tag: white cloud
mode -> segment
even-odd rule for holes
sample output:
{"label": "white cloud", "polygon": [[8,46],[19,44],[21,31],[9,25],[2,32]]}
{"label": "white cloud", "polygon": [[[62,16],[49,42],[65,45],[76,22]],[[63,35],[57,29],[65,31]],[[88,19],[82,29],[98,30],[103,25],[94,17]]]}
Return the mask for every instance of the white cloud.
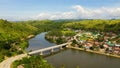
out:
{"label": "white cloud", "polygon": [[39,20],[46,19],[52,19],[50,20],[59,19],[71,19],[76,17],[75,13],[71,11],[69,12],[65,12],[59,13],[61,12],[57,13],[41,13],[37,16],[34,16],[34,19],[41,19]]}
{"label": "white cloud", "polygon": [[35,19],[53,19],[51,20],[56,19],[82,19],[80,18],[85,19],[107,19],[116,18],[120,18],[120,8],[119,7],[117,8],[107,8],[103,7],[95,9],[85,8],[79,5],[74,5],[76,6],[72,6],[73,10],[73,11],[64,12],[54,13],[40,13],[37,17],[36,15]]}
{"label": "white cloud", "polygon": [[33,18],[32,17],[24,16],[1,16],[0,19],[4,19],[10,21],[21,21],[32,20]]}
{"label": "white cloud", "polygon": [[53,20],[58,19],[107,19],[118,18],[116,19],[120,18],[120,7],[114,8],[109,8],[103,7],[94,9],[83,7],[79,5],[76,5],[71,7],[72,9],[72,11],[62,12],[56,12],[52,13],[46,12],[40,13],[39,15],[28,17],[23,16],[25,17],[14,17],[16,18],[12,17],[12,19],[19,20],[29,20],[34,19],[32,20],[36,20],[40,19],[38,20],[49,19]]}
{"label": "white cloud", "polygon": [[85,18],[89,19],[87,18],[94,19],[105,19],[103,18],[107,19],[116,18],[120,18],[120,8],[109,8],[101,7],[103,8],[93,9],[83,8],[82,6],[78,5],[72,7],[76,10],[78,11],[76,11],[80,18]]}

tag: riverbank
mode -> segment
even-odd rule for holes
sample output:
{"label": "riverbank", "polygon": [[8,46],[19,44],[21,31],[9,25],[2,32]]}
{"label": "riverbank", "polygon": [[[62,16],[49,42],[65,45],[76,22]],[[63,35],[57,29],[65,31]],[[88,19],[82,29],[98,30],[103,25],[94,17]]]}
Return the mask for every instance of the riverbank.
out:
{"label": "riverbank", "polygon": [[[26,52],[25,51],[24,49],[23,54],[17,54],[10,57],[5,57],[4,61],[0,62],[0,68],[11,68],[12,63],[17,60],[22,59],[22,58],[27,56]],[[36,36],[32,34],[30,35],[26,38],[22,38],[21,41],[29,40],[30,39]],[[26,48],[26,45],[25,45],[23,46],[22,47],[22,48]],[[18,50],[22,50],[20,47]]]}
{"label": "riverbank", "polygon": [[19,54],[21,55],[14,56],[7,59],[0,63],[0,68],[11,68],[11,64],[16,60],[22,59],[24,57],[28,55],[26,54]]}
{"label": "riverbank", "polygon": [[105,55],[111,57],[120,58],[120,56],[116,55],[109,54],[107,53],[103,53],[99,51],[86,50],[85,50],[82,48],[75,47],[71,46],[67,46],[67,48],[79,50],[88,52],[98,54]]}

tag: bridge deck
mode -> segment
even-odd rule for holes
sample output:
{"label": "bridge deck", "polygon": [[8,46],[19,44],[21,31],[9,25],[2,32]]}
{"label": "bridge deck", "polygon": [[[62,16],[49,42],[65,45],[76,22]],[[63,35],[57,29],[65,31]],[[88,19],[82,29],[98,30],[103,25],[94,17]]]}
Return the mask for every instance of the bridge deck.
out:
{"label": "bridge deck", "polygon": [[28,54],[32,55],[30,54],[35,54],[41,52],[49,50],[56,48],[57,48],[67,45],[69,43],[66,43],[58,45],[45,48],[33,51],[28,53]]}

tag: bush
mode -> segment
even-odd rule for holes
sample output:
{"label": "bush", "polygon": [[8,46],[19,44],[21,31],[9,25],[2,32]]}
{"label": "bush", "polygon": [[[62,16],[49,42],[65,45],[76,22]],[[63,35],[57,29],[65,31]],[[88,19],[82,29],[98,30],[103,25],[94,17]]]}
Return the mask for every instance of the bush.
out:
{"label": "bush", "polygon": [[100,45],[100,48],[103,49],[105,47],[102,45]]}
{"label": "bush", "polygon": [[21,60],[18,60],[13,63],[13,68],[17,68],[17,66],[22,65],[25,67],[23,68],[52,68],[54,67],[46,62],[48,61],[44,60],[41,56],[31,56],[30,58],[26,57]]}
{"label": "bush", "polygon": [[90,47],[90,50],[94,50],[94,47]]}

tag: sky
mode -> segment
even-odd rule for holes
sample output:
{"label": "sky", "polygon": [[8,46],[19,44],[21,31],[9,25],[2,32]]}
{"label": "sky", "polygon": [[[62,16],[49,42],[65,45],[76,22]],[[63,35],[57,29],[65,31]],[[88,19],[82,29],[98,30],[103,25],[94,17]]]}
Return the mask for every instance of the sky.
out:
{"label": "sky", "polygon": [[12,21],[25,20],[40,20],[49,19],[53,20],[60,19],[114,19],[112,18],[116,19],[120,19],[120,0],[0,0],[0,18],[5,19]]}

